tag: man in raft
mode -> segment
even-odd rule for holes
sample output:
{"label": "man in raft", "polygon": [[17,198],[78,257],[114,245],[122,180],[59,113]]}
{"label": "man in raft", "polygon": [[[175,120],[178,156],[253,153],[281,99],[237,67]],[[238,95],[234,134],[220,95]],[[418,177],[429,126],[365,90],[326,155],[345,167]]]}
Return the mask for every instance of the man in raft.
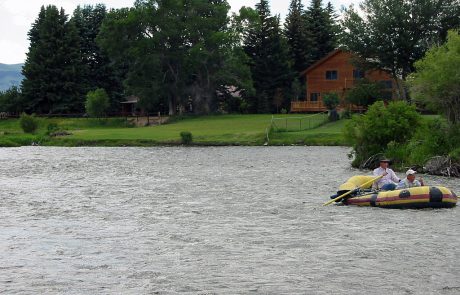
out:
{"label": "man in raft", "polygon": [[420,177],[420,181],[415,179],[416,177],[415,178],[416,171],[409,169],[406,173],[406,178],[400,182],[399,183],[396,188],[397,189],[407,189],[413,187],[417,187],[424,186],[423,180]]}
{"label": "man in raft", "polygon": [[395,173],[392,169],[388,168],[390,160],[384,158],[380,160],[380,167],[376,168],[373,172],[373,176],[378,176],[383,175],[383,177],[378,180],[373,184],[373,188],[379,190],[393,190],[397,187],[396,183],[399,183],[401,180]]}

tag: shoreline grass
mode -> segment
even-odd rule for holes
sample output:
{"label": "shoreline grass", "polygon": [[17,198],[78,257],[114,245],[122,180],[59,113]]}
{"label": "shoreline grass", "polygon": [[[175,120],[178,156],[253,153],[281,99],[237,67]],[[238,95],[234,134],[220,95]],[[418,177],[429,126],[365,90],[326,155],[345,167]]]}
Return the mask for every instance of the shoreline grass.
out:
{"label": "shoreline grass", "polygon": [[[214,115],[208,116],[184,117],[160,126],[134,127],[128,124],[124,118],[111,118],[102,121],[90,118],[39,118],[39,127],[36,135],[24,134],[20,128],[17,119],[0,120],[0,146],[19,146],[35,144],[46,146],[156,146],[181,145],[180,133],[184,131],[192,132],[193,138],[192,146],[258,146],[267,144],[266,132],[270,125],[272,115]],[[324,124],[319,127],[312,129],[300,131],[280,132],[270,132],[268,145],[346,145],[342,135],[342,130],[345,120]],[[73,135],[53,137],[46,136],[47,126],[51,123],[55,124],[61,129],[69,131]],[[278,118],[300,117],[297,115],[277,115]],[[322,115],[324,120],[326,115]]]}

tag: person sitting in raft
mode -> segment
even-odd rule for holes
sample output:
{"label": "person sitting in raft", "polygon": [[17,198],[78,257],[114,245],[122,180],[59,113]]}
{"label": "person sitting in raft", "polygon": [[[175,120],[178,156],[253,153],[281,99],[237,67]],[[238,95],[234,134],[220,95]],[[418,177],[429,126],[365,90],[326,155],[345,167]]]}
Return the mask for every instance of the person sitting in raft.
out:
{"label": "person sitting in raft", "polygon": [[408,176],[397,185],[396,189],[407,189],[413,187],[417,187],[424,186],[423,179],[420,178],[420,181],[415,179],[416,177],[415,178],[416,171],[409,169],[408,171],[407,169],[406,176]]}
{"label": "person sitting in raft", "polygon": [[399,183],[401,180],[395,173],[392,169],[388,168],[390,160],[388,159],[381,159],[380,162],[380,167],[376,168],[373,172],[373,176],[378,176],[382,175],[384,176],[375,182],[374,181],[373,187],[374,189],[387,190],[394,190],[396,187],[396,183]]}

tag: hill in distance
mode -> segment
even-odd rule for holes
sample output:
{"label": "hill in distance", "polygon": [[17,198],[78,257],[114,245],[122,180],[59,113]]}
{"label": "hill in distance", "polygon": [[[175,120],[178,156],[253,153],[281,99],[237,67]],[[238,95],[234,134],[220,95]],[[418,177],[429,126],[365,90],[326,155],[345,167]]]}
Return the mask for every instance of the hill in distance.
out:
{"label": "hill in distance", "polygon": [[2,91],[6,90],[12,86],[19,86],[23,78],[23,74],[22,76],[21,71],[23,64],[4,64],[0,63],[0,91]]}

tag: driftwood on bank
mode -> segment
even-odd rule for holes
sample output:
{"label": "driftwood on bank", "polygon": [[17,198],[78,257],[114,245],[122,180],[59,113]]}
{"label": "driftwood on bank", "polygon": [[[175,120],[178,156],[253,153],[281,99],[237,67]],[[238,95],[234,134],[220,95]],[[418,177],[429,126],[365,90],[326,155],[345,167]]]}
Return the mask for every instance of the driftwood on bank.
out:
{"label": "driftwood on bank", "polygon": [[[437,156],[428,160],[423,167],[419,166],[414,166],[410,168],[420,173],[427,173],[433,175],[437,175],[451,177],[460,177],[460,163],[453,161],[450,157],[444,156]],[[359,166],[360,169],[373,169],[379,166],[379,161],[384,155],[380,153],[370,157]]]}
{"label": "driftwood on bank", "polygon": [[380,159],[384,156],[382,155],[384,154],[380,153],[372,156],[365,161],[360,164],[359,169],[374,169],[379,166]]}
{"label": "driftwood on bank", "polygon": [[427,161],[423,168],[424,172],[428,173],[428,174],[445,176],[452,177],[460,177],[460,163],[454,162],[450,157],[442,156],[436,156]]}

